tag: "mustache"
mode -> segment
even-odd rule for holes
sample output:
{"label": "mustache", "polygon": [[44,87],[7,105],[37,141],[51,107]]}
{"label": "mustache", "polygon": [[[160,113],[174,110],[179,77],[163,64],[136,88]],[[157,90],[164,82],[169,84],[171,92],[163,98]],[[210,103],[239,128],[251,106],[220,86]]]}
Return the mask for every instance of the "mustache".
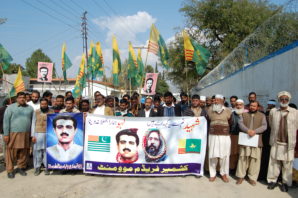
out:
{"label": "mustache", "polygon": [[126,151],[131,152],[131,149],[127,148],[124,148],[123,151]]}
{"label": "mustache", "polygon": [[64,135],[69,136],[69,134],[65,132],[63,132],[59,135],[62,136]]}

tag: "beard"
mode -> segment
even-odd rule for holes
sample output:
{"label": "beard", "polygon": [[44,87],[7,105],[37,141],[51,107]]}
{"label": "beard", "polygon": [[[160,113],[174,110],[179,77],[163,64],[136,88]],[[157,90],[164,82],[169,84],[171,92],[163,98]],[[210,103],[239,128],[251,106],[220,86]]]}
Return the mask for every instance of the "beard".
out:
{"label": "beard", "polygon": [[41,112],[46,113],[49,109],[49,107],[44,108],[40,107]]}
{"label": "beard", "polygon": [[288,107],[289,103],[290,102],[285,103],[285,104],[280,102],[280,107],[284,107],[282,108]]}
{"label": "beard", "polygon": [[157,154],[159,150],[158,151],[159,147],[158,149],[155,145],[151,144],[151,145],[146,147],[146,149],[148,153],[148,154],[153,156],[157,155]]}
{"label": "beard", "polygon": [[32,100],[33,104],[37,104],[38,102],[38,100]]}
{"label": "beard", "polygon": [[235,109],[235,113],[239,115],[244,113],[244,108],[240,108],[242,109]]}
{"label": "beard", "polygon": [[212,109],[214,112],[221,113],[223,109],[223,105],[219,104],[213,104]]}

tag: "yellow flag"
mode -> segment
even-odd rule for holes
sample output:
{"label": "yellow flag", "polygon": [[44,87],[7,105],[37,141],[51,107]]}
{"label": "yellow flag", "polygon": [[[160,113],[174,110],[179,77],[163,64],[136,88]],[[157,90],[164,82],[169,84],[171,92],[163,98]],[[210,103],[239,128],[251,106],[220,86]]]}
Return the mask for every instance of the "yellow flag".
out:
{"label": "yellow flag", "polygon": [[152,24],[150,34],[150,38],[148,47],[148,51],[153,53],[157,55],[158,54],[159,46],[158,42],[159,40],[159,33],[157,29],[154,24]]}
{"label": "yellow flag", "polygon": [[192,61],[194,52],[194,48],[189,38],[188,34],[184,31],[183,32],[184,44],[185,60],[188,61]]}
{"label": "yellow flag", "polygon": [[25,91],[25,87],[23,79],[22,74],[20,67],[19,66],[17,77],[15,80],[14,85],[15,92],[16,94],[22,91]]}

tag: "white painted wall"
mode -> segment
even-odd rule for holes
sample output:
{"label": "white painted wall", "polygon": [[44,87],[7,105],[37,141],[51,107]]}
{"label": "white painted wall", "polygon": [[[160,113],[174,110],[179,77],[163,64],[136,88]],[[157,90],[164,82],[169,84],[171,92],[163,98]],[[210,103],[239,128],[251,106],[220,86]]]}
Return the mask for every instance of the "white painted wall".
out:
{"label": "white painted wall", "polygon": [[236,95],[240,98],[244,99],[246,103],[247,101],[248,93],[252,91],[257,92],[257,99],[265,108],[267,105],[267,101],[271,99],[277,99],[277,93],[284,90],[289,91],[292,95],[292,103],[295,103],[298,107],[298,41],[292,44],[292,48],[286,47],[278,52],[272,54],[267,57],[263,58],[264,61],[253,63],[241,71],[236,72],[229,77],[221,80],[216,83],[205,88],[200,90],[196,88],[194,92],[198,93],[201,95],[211,96],[217,93],[222,94],[228,99],[232,95]]}

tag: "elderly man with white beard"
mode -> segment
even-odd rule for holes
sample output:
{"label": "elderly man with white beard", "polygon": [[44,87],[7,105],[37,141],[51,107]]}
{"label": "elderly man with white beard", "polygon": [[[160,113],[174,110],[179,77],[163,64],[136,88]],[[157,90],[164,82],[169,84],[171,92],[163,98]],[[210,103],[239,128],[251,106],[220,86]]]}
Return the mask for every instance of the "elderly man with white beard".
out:
{"label": "elderly man with white beard", "polygon": [[229,159],[231,146],[230,131],[230,126],[232,121],[231,118],[231,112],[228,108],[224,107],[224,97],[219,94],[215,96],[215,101],[211,108],[208,111],[208,116],[210,120],[208,150],[209,148],[209,169],[210,177],[209,181],[211,182],[215,181],[216,177],[216,167],[219,160],[220,166],[220,174],[224,182],[229,182],[228,175],[229,177]]}
{"label": "elderly man with white beard", "polygon": [[270,158],[267,177],[268,185],[268,189],[272,190],[276,187],[278,178],[281,170],[282,170],[282,180],[281,191],[286,192],[288,191],[288,186],[292,186],[292,171],[293,167],[294,153],[296,142],[296,132],[298,128],[298,111],[295,109],[288,106],[290,102],[291,98],[291,94],[287,91],[283,91],[278,93],[278,100],[281,107],[271,109],[269,116],[269,124],[271,128],[270,141],[271,149],[270,154]]}
{"label": "elderly man with white beard", "polygon": [[240,131],[238,123],[239,120],[241,115],[246,112],[249,112],[245,109],[244,108],[244,101],[241,99],[237,99],[235,102],[235,107],[233,108],[232,119],[233,123],[231,126],[230,132],[231,134],[231,144],[230,163],[230,170],[236,171],[238,159],[239,157],[239,148],[238,144],[239,132]]}

